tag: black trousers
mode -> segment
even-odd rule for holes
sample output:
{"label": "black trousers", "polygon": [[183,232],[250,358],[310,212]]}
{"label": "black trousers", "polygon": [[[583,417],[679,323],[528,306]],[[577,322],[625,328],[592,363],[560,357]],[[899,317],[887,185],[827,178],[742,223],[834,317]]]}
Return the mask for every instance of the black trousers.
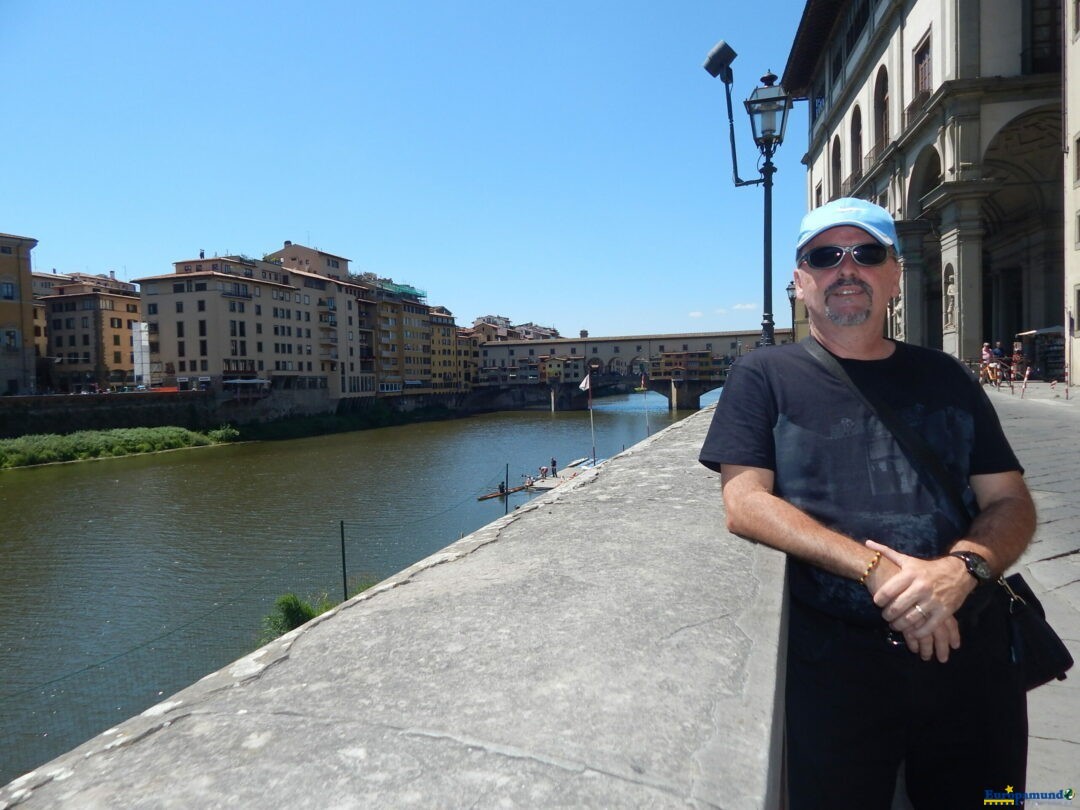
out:
{"label": "black trousers", "polygon": [[953,651],[947,663],[925,662],[905,646],[889,643],[885,628],[862,628],[826,615],[792,600],[789,629],[786,694],[788,806],[792,810],[815,808],[890,809],[899,765],[904,762],[907,793],[916,810],[982,808],[985,791],[1024,790],[1027,754],[1027,695],[1010,660],[1005,600],[996,600],[973,620],[961,624],[961,649]]}

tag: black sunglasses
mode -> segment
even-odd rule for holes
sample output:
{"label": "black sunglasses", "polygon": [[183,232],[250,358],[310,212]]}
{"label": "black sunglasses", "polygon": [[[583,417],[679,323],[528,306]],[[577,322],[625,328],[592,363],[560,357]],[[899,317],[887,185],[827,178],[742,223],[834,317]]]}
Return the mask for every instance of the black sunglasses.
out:
{"label": "black sunglasses", "polygon": [[806,252],[798,259],[797,264],[806,263],[811,269],[818,270],[832,269],[840,265],[845,254],[850,254],[858,265],[867,267],[881,265],[886,261],[889,251],[887,247],[876,242],[847,246],[835,246],[829,245],[817,247]]}

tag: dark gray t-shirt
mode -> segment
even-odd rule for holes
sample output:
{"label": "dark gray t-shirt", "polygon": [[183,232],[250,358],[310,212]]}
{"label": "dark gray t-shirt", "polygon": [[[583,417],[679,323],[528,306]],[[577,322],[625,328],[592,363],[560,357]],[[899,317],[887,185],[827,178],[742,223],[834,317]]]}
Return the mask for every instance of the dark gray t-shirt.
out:
{"label": "dark gray t-shirt", "polygon": [[[915,557],[930,558],[942,555],[969,528],[970,516],[961,515],[923,482],[888,429],[798,343],[757,350],[739,360],[731,369],[700,456],[701,463],[715,470],[725,463],[774,470],[775,493],[827,526],[858,540],[874,539]],[[855,384],[889,406],[938,452],[947,470],[955,476],[973,513],[978,509],[968,483],[969,476],[1022,469],[1003,433],[995,411],[974,377],[949,354],[898,342],[894,354],[880,361],[839,360]],[[867,624],[881,623],[880,610],[873,605],[865,586],[794,559],[791,570],[792,596],[836,617]]]}

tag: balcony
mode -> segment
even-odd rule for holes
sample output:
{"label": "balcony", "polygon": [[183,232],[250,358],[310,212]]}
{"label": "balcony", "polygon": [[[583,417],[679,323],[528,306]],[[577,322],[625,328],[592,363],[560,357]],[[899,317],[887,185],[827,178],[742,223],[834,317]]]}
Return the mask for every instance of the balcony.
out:
{"label": "balcony", "polygon": [[853,195],[854,190],[863,178],[862,168],[860,166],[848,176],[841,184],[841,196],[847,197]]}
{"label": "balcony", "polygon": [[904,114],[905,128],[910,127],[915,120],[924,110],[931,95],[929,89],[924,89],[917,94],[906,108]]}
{"label": "balcony", "polygon": [[863,166],[863,171],[868,174],[872,169],[880,160],[889,146],[888,140],[882,139],[877,142],[864,157]]}

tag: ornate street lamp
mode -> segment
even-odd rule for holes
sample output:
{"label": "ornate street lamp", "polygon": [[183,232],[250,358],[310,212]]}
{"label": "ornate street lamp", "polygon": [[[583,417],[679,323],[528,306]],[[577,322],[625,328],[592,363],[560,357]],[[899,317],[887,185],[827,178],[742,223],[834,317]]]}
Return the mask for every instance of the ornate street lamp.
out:
{"label": "ornate street lamp", "polygon": [[715,78],[720,78],[725,86],[734,182],[736,187],[762,184],[764,188],[764,223],[763,272],[764,306],[762,326],[762,346],[774,345],[774,328],[772,308],[772,176],[776,170],[772,162],[773,155],[783,141],[789,111],[792,105],[791,97],[781,87],[775,86],[777,77],[769,71],[761,79],[763,86],[756,88],[744,103],[750,118],[754,141],[764,159],[760,168],[761,178],[754,180],[742,180],[738,175],[731,93],[733,78],[731,64],[738,54],[722,39],[709,53],[703,67]]}

